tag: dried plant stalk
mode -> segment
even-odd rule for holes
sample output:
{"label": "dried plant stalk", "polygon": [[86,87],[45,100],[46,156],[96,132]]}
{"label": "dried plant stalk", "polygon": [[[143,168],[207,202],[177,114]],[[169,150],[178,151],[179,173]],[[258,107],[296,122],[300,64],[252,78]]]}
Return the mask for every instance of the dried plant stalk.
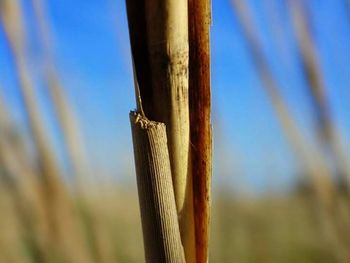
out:
{"label": "dried plant stalk", "polygon": [[300,132],[293,116],[290,112],[285,101],[279,91],[278,85],[259,46],[256,29],[251,22],[249,10],[243,0],[233,0],[232,2],[237,10],[237,15],[240,21],[242,28],[242,32],[247,40],[248,47],[252,55],[258,74],[275,110],[276,114],[289,141],[300,161],[304,166],[305,171],[310,178],[311,184],[315,193],[314,200],[320,209],[318,210],[320,222],[322,225],[322,229],[325,233],[327,240],[334,248],[338,252],[339,260],[346,257],[346,250],[341,242],[339,228],[339,224],[336,219],[335,213],[337,212],[336,195],[335,189],[331,177],[331,172],[325,161],[323,156],[307,142]]}
{"label": "dried plant stalk", "polygon": [[84,149],[79,125],[75,113],[71,107],[63,88],[54,61],[51,36],[48,26],[48,20],[46,16],[46,9],[43,0],[32,0],[33,2],[34,9],[38,23],[39,34],[39,38],[43,47],[44,55],[44,60],[45,80],[49,89],[49,92],[63,136],[67,150],[68,158],[73,175],[76,180],[76,184],[79,189],[89,178],[89,172],[87,168],[87,160]]}
{"label": "dried plant stalk", "polygon": [[43,65],[45,81],[48,87],[51,100],[55,110],[55,114],[64,140],[72,175],[74,176],[76,189],[80,197],[80,208],[84,213],[86,219],[87,228],[92,237],[92,249],[97,261],[108,262],[112,262],[114,257],[110,247],[106,244],[105,240],[107,240],[104,225],[100,223],[100,218],[94,214],[86,192],[84,186],[88,185],[89,181],[92,177],[89,168],[78,119],[69,101],[59,77],[59,72],[56,67],[54,56],[54,49],[52,39],[49,28],[49,22],[46,11],[45,1],[41,0],[32,0],[37,20],[37,26],[39,30],[39,38],[43,47],[44,56]]}
{"label": "dried plant stalk", "polygon": [[16,132],[8,110],[2,97],[0,95],[0,167],[2,167],[0,174],[0,182],[10,193],[12,197],[16,215],[23,226],[21,230],[23,238],[27,245],[34,260],[41,262],[48,256],[48,250],[46,245],[47,241],[47,223],[45,219],[44,212],[43,201],[40,197],[38,180],[35,176],[33,168],[28,163],[24,155],[23,142],[20,137]]}
{"label": "dried plant stalk", "polygon": [[[170,161],[178,216],[182,242],[185,252],[186,262],[206,262],[208,257],[208,233],[210,202],[211,150],[210,99],[210,58],[209,43],[210,1],[167,0],[163,1],[157,0],[135,2],[128,0],[127,4],[130,38],[135,69],[135,76],[137,89],[139,110],[141,105],[146,116],[150,119],[165,124],[168,143]],[[190,152],[190,139],[193,146]],[[191,76],[189,80],[189,66]]]}
{"label": "dried plant stalk", "polygon": [[84,242],[77,227],[77,222],[73,214],[73,209],[69,200],[68,194],[60,178],[60,174],[59,167],[56,161],[54,151],[51,146],[44,128],[40,109],[38,105],[33,84],[30,77],[30,73],[26,65],[24,47],[24,29],[21,19],[22,15],[20,1],[6,0],[2,2],[0,16],[4,25],[6,35],[14,60],[18,77],[21,94],[24,104],[31,133],[36,149],[38,156],[38,162],[40,178],[43,183],[41,186],[43,197],[45,201],[45,211],[49,222],[50,242],[49,246],[67,261],[82,262],[90,262]]}
{"label": "dried plant stalk", "polygon": [[[131,0],[126,0],[127,8],[129,29],[132,54],[134,64],[135,92],[136,93],[138,110],[144,114],[150,119],[158,121],[155,108],[159,102],[155,100],[154,92],[156,92],[156,89],[154,89],[152,80],[154,77],[152,74],[155,69],[151,69],[149,50],[149,44],[147,32],[147,26],[151,31],[150,24],[146,24],[146,5],[145,1],[140,1],[136,2]],[[177,215],[176,200],[171,213]],[[140,206],[143,202],[150,203],[142,198],[139,191],[139,193]],[[153,189],[148,189],[149,193],[142,196],[158,195],[150,190]],[[148,252],[148,246],[145,244],[146,258],[148,253],[155,254],[156,252]],[[149,224],[155,223],[155,218],[149,217]],[[144,238],[145,242],[150,238],[145,236],[148,232],[144,232]],[[174,232],[174,236],[180,236],[180,232]],[[171,173],[170,160],[168,160],[169,168],[171,178]],[[171,187],[172,194],[174,194],[173,184],[172,182]],[[178,218],[176,215],[176,220],[175,224],[178,225]],[[166,133],[170,130],[163,127],[163,128]],[[158,27],[163,25],[163,23],[154,26]],[[168,91],[170,85],[166,84],[167,89]],[[162,83],[164,83],[164,76],[162,76]],[[165,67],[168,67],[168,63],[165,63]],[[138,181],[144,180],[146,179],[138,179]],[[160,216],[158,220],[163,220]],[[160,239],[159,236],[153,238]],[[145,164],[147,168],[150,165]],[[142,170],[144,168],[140,167],[138,168]],[[137,175],[138,178],[143,175]],[[141,221],[145,221],[143,217]],[[168,205],[167,206],[172,207],[172,205]],[[135,147],[135,141],[134,143],[134,149]],[[169,105],[164,105],[168,107]]]}
{"label": "dried plant stalk", "polygon": [[182,247],[176,210],[175,202],[167,142],[166,131],[165,124],[151,121],[136,112],[131,112],[130,116],[133,138],[135,161],[140,206],[146,259],[147,262],[185,262],[183,247]]}
{"label": "dried plant stalk", "polygon": [[206,0],[189,0],[189,63],[189,82],[190,130],[191,152],[191,161],[193,184],[194,214],[195,222],[196,252],[196,258],[198,263],[204,263],[208,261],[209,225],[210,213],[210,195],[212,160],[211,109],[210,74],[210,38],[209,29],[211,21],[211,10],[210,1]]}
{"label": "dried plant stalk", "polygon": [[332,117],[329,102],[327,98],[325,85],[318,55],[317,50],[311,35],[311,27],[309,15],[306,9],[306,2],[298,0],[296,1],[288,1],[289,7],[300,52],[301,61],[306,79],[309,85],[307,85],[312,103],[312,105],[315,110],[319,139],[326,150],[330,149],[334,155],[338,171],[340,174],[342,182],[345,186],[348,194],[350,194],[350,173],[349,156],[345,147],[343,138],[341,137]]}
{"label": "dried plant stalk", "polygon": [[188,58],[189,54],[188,39],[188,5],[186,0],[150,0],[145,2],[145,6],[150,67],[151,71],[154,109],[153,116],[149,116],[153,120],[165,123],[166,127],[168,142],[170,160],[175,196],[182,240],[185,249],[185,253],[187,262],[195,262],[195,247],[192,182],[191,171],[189,167],[189,112],[188,89]]}
{"label": "dried plant stalk", "polygon": [[15,1],[5,0],[2,4],[1,16],[4,26],[5,31],[11,50],[14,60],[20,84],[21,94],[24,102],[29,124],[33,138],[39,154],[42,172],[46,175],[43,179],[52,182],[48,184],[57,185],[58,183],[58,176],[55,162],[52,157],[53,157],[51,150],[48,143],[48,139],[42,125],[40,110],[37,103],[32,84],[30,73],[26,67],[26,62],[24,56],[24,40],[23,36],[24,34],[22,26],[20,4],[18,0]]}
{"label": "dried plant stalk", "polygon": [[323,157],[318,154],[316,150],[311,150],[311,146],[305,139],[300,132],[293,116],[290,112],[284,99],[280,93],[278,84],[274,77],[264,56],[259,46],[256,29],[250,19],[250,11],[243,0],[232,0],[233,5],[239,19],[242,28],[242,32],[247,41],[248,47],[254,61],[258,75],[268,95],[275,110],[276,114],[287,137],[296,154],[300,157],[299,160],[304,164],[306,169],[310,176],[316,192],[321,201],[325,206],[329,207],[333,206],[334,192],[334,187],[330,179],[330,173],[328,168],[324,163]]}
{"label": "dried plant stalk", "polygon": [[127,1],[130,38],[135,68],[135,78],[138,85],[143,108],[146,116],[151,120],[164,123],[166,127],[171,167],[176,204],[180,227],[182,242],[185,248],[186,262],[195,262],[195,245],[192,179],[189,166],[189,113],[188,90],[188,29],[187,0],[178,1],[172,0],[161,1],[157,0],[136,2]]}
{"label": "dried plant stalk", "polygon": [[146,15],[150,63],[152,78],[153,101],[155,109],[152,116],[146,116],[153,120],[166,123],[167,131],[167,135],[169,142],[170,163],[171,162],[177,208],[180,214],[184,206],[186,191],[188,170],[189,128],[188,82],[188,51],[187,1],[182,0],[178,1],[169,0],[165,1],[154,0],[146,1]]}

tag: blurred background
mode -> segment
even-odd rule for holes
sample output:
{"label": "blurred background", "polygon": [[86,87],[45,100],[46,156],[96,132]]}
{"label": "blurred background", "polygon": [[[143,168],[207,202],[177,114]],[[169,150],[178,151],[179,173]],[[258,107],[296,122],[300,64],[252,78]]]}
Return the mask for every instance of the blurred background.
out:
{"label": "blurred background", "polygon": [[[214,154],[210,254],[210,262],[350,262],[350,164],[349,160],[350,148],[350,0],[213,0],[211,36],[213,126],[214,134]],[[144,258],[130,127],[128,114],[135,106],[131,57],[125,3],[121,0],[84,1],[52,0],[0,0],[0,262],[143,262]]]}

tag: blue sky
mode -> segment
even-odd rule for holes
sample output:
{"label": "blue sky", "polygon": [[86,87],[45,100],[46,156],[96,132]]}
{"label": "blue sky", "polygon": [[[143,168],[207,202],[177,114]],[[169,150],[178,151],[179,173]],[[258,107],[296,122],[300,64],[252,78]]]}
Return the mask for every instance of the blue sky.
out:
{"label": "blue sky", "polygon": [[[131,139],[128,116],[128,112],[135,107],[127,23],[124,0],[46,0],[47,8],[57,66],[69,98],[81,120],[82,129],[93,168],[98,173],[114,177],[120,180],[128,180],[134,176]],[[288,186],[295,178],[298,168],[296,161],[277,120],[274,111],[257,75],[244,39],[229,0],[212,0],[213,8],[213,20],[211,40],[212,60],[212,82],[214,141],[214,174],[213,181],[215,185],[228,184],[238,190],[263,191],[272,187]],[[312,127],[312,112],[306,91],[306,84],[301,73],[293,32],[289,19],[285,0],[249,0],[265,56],[280,85],[282,93],[307,137],[313,136],[308,128]],[[349,43],[350,27],[350,16],[344,7],[345,0],[308,0],[314,27],[313,33],[316,40],[332,111],[335,121],[344,135],[349,134],[350,128],[350,88],[350,47]],[[45,117],[54,144],[59,153],[62,142],[56,131],[57,129],[42,81],[42,71],[40,64],[42,54],[37,37],[30,1],[22,1],[25,7],[26,23],[29,41],[28,50],[30,54],[29,62],[39,94]],[[23,113],[12,61],[0,29],[0,81],[4,94],[11,105],[18,122],[23,124]],[[349,135],[346,142],[349,146]]]}

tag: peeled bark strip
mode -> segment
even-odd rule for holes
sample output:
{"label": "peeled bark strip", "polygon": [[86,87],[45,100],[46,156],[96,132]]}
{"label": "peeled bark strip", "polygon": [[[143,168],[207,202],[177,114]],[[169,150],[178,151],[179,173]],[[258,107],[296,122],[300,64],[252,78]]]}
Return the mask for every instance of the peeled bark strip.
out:
{"label": "peeled bark strip", "polygon": [[191,171],[189,167],[189,112],[188,89],[188,58],[189,54],[188,37],[188,5],[187,0],[149,0],[145,2],[145,13],[147,28],[147,36],[151,73],[152,93],[154,106],[154,110],[150,116],[146,115],[153,120],[165,123],[168,142],[170,160],[174,189],[182,242],[184,246],[186,259],[188,263],[195,262],[195,237],[193,207],[193,191]]}
{"label": "peeled bark strip", "polygon": [[182,246],[176,209],[167,144],[166,130],[166,126],[162,123],[150,121],[136,112],[131,112],[130,116],[133,138],[134,151],[138,190],[145,250],[146,262],[172,262],[177,263],[185,262],[184,255],[184,251]]}
{"label": "peeled bark strip", "polygon": [[203,263],[208,262],[209,225],[210,213],[210,193],[212,165],[211,111],[210,72],[210,39],[211,5],[209,0],[189,0],[188,4],[189,16],[189,43],[190,47],[189,68],[189,80],[190,124],[191,130],[190,134],[191,148],[191,158],[193,185],[193,189],[195,224],[196,246],[196,255],[198,263]]}

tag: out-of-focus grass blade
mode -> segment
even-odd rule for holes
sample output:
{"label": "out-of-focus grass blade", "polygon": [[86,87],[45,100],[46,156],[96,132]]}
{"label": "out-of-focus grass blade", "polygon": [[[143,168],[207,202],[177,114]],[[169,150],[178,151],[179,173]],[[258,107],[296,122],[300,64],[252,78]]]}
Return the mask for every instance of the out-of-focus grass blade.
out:
{"label": "out-of-focus grass blade", "polygon": [[72,108],[64,91],[64,88],[57,72],[55,65],[53,50],[53,43],[49,28],[49,22],[45,12],[46,10],[45,1],[41,0],[32,0],[36,17],[39,33],[39,38],[43,48],[44,58],[44,77],[49,90],[51,99],[54,106],[56,115],[64,138],[71,169],[76,180],[76,184],[84,184],[89,178],[90,172],[89,174],[88,164],[82,140],[82,134],[75,113]]}
{"label": "out-of-focus grass blade", "polygon": [[60,170],[55,158],[55,154],[47,137],[42,117],[29,71],[26,65],[24,46],[25,41],[24,34],[24,29],[22,21],[21,2],[17,0],[3,0],[0,12],[1,20],[4,26],[7,39],[10,45],[10,50],[13,56],[20,88],[21,94],[25,107],[25,111],[32,137],[36,147],[38,164],[42,182],[42,187],[45,203],[45,211],[49,222],[50,238],[49,245],[52,251],[56,251],[57,255],[61,255],[63,260],[77,262],[89,262],[88,252],[76,223],[76,219],[72,211],[72,205],[69,200],[66,190],[60,178]]}
{"label": "out-of-focus grass blade", "polygon": [[325,85],[321,68],[321,65],[314,40],[311,34],[311,20],[310,15],[307,11],[306,2],[299,0],[292,1],[288,0],[289,7],[300,52],[301,60],[305,77],[308,84],[307,86],[310,96],[316,117],[317,125],[317,131],[321,144],[324,146],[325,150],[330,149],[334,157],[340,177],[341,183],[345,184],[348,193],[350,193],[350,169],[349,156],[344,146],[343,138],[341,137],[331,114],[330,103],[327,97]]}
{"label": "out-of-focus grass blade", "polygon": [[[233,0],[232,3],[240,25],[241,27],[241,31],[245,39],[253,60],[258,75],[266,91],[275,110],[275,112],[282,126],[282,128],[295,152],[296,156],[300,156],[299,161],[304,164],[305,168],[310,176],[315,177],[312,179],[317,185],[319,181],[325,182],[319,185],[319,190],[323,195],[328,196],[326,199],[331,200],[332,190],[333,187],[328,174],[328,168],[324,165],[321,157],[316,158],[316,151],[312,149],[311,145],[306,141],[302,135],[294,118],[290,112],[284,99],[280,93],[279,85],[270,69],[268,64],[260,47],[259,41],[257,37],[257,31],[252,22],[250,12],[247,5],[242,0]],[[315,169],[317,162],[317,166],[322,165],[322,173],[309,172]]]}

